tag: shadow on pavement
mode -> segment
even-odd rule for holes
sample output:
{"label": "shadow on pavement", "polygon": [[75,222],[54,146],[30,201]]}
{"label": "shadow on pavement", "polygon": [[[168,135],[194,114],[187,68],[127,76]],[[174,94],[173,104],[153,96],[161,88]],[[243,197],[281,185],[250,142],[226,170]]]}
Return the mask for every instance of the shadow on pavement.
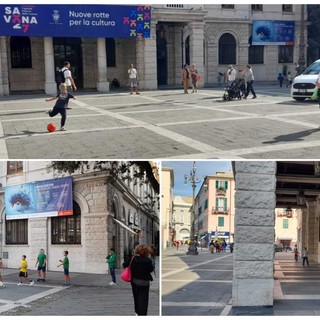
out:
{"label": "shadow on pavement", "polygon": [[278,136],[273,138],[273,140],[263,142],[263,144],[274,144],[282,142],[298,141],[302,141],[304,140],[303,138],[308,136],[314,133],[320,132],[320,128],[314,128],[316,129],[311,129],[293,133],[288,134],[284,135],[280,135]]}

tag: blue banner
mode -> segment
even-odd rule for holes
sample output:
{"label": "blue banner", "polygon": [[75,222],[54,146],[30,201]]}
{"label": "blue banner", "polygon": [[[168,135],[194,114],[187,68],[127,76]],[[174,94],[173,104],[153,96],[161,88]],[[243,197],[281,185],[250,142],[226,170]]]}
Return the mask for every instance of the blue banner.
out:
{"label": "blue banner", "polygon": [[41,217],[62,216],[73,215],[72,184],[72,177],[71,177],[36,182],[14,186],[5,187],[6,220],[15,219],[36,218]]}
{"label": "blue banner", "polygon": [[138,38],[149,38],[151,26],[151,6],[143,5],[135,5],[131,6],[121,5],[38,5],[0,5],[0,36],[18,36],[51,37],[85,37]]}
{"label": "blue banner", "polygon": [[294,45],[295,23],[294,21],[270,21],[265,20],[261,21],[253,21],[252,41],[252,45]]}

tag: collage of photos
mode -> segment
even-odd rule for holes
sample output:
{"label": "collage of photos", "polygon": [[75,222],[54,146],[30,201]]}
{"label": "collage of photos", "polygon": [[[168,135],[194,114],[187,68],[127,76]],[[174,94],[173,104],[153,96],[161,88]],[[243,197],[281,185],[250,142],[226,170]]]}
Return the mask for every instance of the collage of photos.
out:
{"label": "collage of photos", "polygon": [[13,4],[7,0],[0,4],[0,317],[54,316],[123,317],[145,316],[161,318],[212,316],[226,317],[239,316],[320,316],[320,32],[320,5],[289,3],[233,4],[208,2],[167,4],[95,2],[83,5],[76,1],[39,4],[23,0]]}

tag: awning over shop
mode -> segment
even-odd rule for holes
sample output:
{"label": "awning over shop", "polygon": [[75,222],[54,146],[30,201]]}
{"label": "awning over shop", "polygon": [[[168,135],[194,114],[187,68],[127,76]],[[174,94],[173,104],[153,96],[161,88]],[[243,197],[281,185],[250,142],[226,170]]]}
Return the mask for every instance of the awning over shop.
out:
{"label": "awning over shop", "polygon": [[283,236],[285,237],[278,237],[278,240],[284,240],[291,241],[294,239],[291,237],[287,237]]}
{"label": "awning over shop", "polygon": [[123,228],[129,231],[134,234],[138,234],[136,232],[131,229],[126,225],[120,221],[114,218],[112,219],[117,223]]}

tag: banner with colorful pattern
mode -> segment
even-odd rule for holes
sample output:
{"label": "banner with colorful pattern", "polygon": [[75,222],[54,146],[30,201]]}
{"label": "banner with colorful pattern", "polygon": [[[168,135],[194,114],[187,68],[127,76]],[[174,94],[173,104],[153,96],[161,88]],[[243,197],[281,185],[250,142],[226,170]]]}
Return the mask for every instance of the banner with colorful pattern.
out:
{"label": "banner with colorful pattern", "polygon": [[50,5],[25,4],[23,5],[0,5],[0,36],[22,36],[45,37],[87,37],[120,38],[149,38],[151,26],[151,6],[145,5],[60,5],[49,4]]}

